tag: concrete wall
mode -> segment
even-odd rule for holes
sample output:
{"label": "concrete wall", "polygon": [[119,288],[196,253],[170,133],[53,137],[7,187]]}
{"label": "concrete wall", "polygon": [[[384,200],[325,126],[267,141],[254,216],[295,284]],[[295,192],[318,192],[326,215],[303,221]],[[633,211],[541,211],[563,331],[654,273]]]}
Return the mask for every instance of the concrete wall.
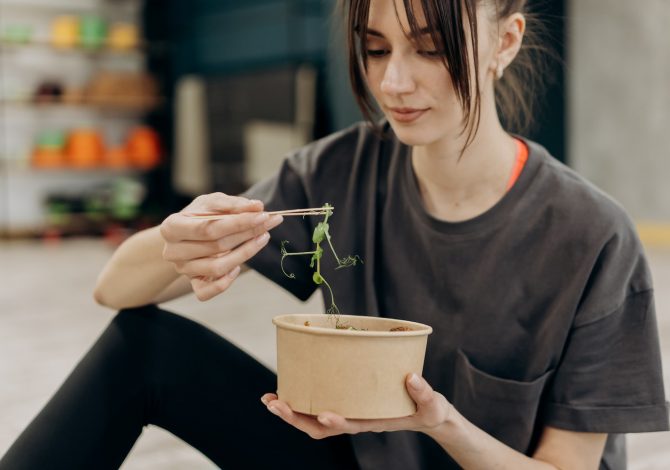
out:
{"label": "concrete wall", "polygon": [[670,0],[571,0],[569,5],[568,42],[569,123],[568,132],[570,164],[580,172],[623,204],[636,221],[670,222]]}

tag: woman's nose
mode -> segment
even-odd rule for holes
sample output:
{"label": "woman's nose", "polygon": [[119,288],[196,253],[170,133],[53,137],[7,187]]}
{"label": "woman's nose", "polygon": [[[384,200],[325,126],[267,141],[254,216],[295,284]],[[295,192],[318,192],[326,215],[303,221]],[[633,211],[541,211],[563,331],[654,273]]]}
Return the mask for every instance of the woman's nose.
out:
{"label": "woman's nose", "polygon": [[399,58],[394,59],[392,56],[387,64],[381,84],[381,91],[386,94],[393,95],[405,94],[413,92],[415,88],[415,84],[410,65],[405,61]]}

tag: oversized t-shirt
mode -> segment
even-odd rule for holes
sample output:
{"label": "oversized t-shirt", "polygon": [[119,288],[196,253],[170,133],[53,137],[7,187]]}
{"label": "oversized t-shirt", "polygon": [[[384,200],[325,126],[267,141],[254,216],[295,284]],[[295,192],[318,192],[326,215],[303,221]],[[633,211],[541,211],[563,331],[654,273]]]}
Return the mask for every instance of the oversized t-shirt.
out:
{"label": "oversized t-shirt", "polygon": [[[411,162],[411,149],[396,138],[386,122],[383,137],[363,122],[289,154],[277,175],[251,188],[244,196],[263,200],[267,210],[319,207],[328,202],[336,208],[329,221],[331,238],[339,256],[360,255],[364,264],[335,271],[335,261],[326,248],[322,261],[322,273],[331,286],[341,313],[401,318],[431,325],[434,333],[429,337],[423,376],[466,418],[492,436],[523,453],[532,454],[544,425],[575,431],[610,433],[602,462],[610,469],[625,468],[625,445],[621,433],[668,430],[668,406],[665,400],[651,276],[632,223],[619,205],[573,171],[551,157],[543,147],[528,140],[529,158],[516,183],[493,208],[463,223],[435,219],[425,209]],[[371,470],[459,468],[438,444],[421,433],[399,432],[351,436],[360,467]],[[270,244],[248,263],[252,267],[303,300],[316,290],[308,257],[287,257],[283,266],[296,277],[289,280],[280,269],[280,242],[289,240],[288,251],[312,250],[311,233],[321,217],[288,218],[273,232]]]}

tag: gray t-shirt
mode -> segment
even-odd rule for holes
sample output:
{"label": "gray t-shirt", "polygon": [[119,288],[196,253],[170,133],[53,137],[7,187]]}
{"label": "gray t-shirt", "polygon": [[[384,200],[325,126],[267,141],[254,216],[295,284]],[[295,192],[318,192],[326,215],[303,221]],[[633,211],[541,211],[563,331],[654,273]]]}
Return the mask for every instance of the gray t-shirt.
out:
{"label": "gray t-shirt", "polygon": [[[251,188],[244,196],[264,200],[267,210],[318,207],[328,202],[336,208],[329,227],[338,255],[358,254],[365,264],[336,271],[333,257],[324,252],[322,269],[342,313],[402,318],[432,325],[434,332],[429,338],[424,371],[425,378],[471,422],[513,448],[531,455],[544,425],[570,430],[609,433],[602,468],[625,469],[624,433],[668,430],[668,406],[665,400],[651,277],[643,252],[630,219],[616,202],[549,155],[543,147],[528,141],[529,158],[517,182],[495,206],[471,220],[454,223],[437,220],[425,211],[411,164],[410,148],[399,142],[386,123],[384,139],[362,123],[315,142],[289,155],[277,175]],[[405,470],[459,468],[428,436],[410,432],[360,434],[352,437],[359,463],[363,469]],[[311,234],[320,217],[292,217],[274,231],[270,244],[248,264],[301,299],[306,299],[315,291],[308,257],[287,257],[284,268],[296,274],[296,280],[285,277],[280,268],[280,241],[290,240],[289,251],[311,250]]]}

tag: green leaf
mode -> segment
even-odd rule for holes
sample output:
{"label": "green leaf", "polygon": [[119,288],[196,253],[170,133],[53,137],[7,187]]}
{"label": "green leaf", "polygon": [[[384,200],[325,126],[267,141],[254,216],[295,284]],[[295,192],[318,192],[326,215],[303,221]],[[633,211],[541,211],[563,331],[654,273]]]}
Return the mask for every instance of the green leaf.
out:
{"label": "green leaf", "polygon": [[319,222],[314,230],[312,238],[312,242],[316,244],[321,243],[326,237],[329,227],[328,223],[323,222]]}

